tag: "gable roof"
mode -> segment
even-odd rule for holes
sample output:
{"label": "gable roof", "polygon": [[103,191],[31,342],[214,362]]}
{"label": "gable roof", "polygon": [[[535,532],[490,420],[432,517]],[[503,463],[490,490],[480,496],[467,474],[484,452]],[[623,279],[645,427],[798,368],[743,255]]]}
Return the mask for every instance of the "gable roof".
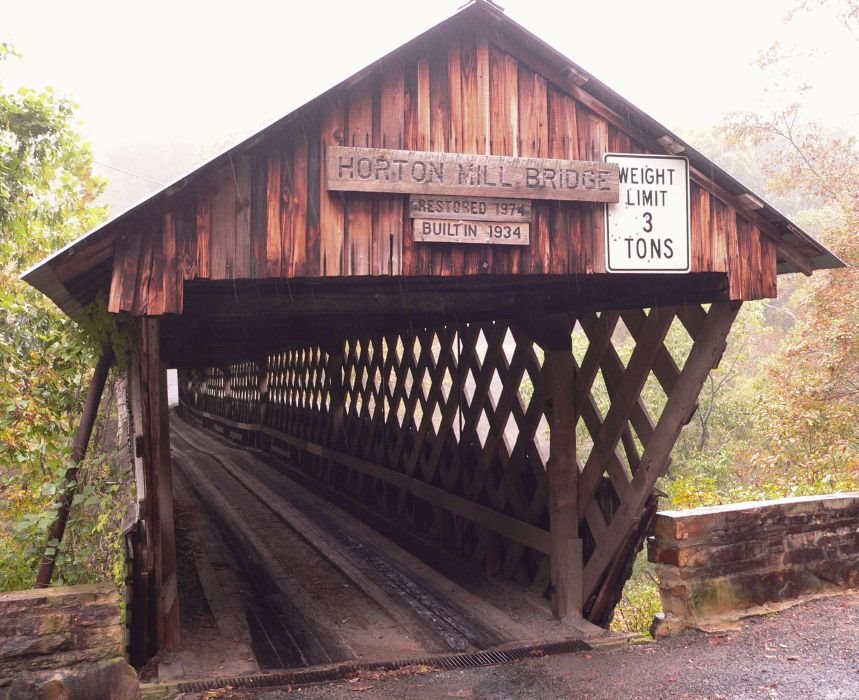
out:
{"label": "gable roof", "polygon": [[664,153],[682,154],[689,159],[691,174],[724,200],[734,205],[777,241],[779,253],[778,273],[804,272],[845,266],[833,253],[693,147],[619,95],[579,66],[507,16],[498,6],[488,0],[473,0],[452,16],[265,128],[218,155],[65,247],[25,273],[22,278],[48,296],[69,315],[78,315],[82,302],[93,297],[93,290],[109,287],[113,244],[123,223],[147,209],[155,210],[181,190],[257,144],[266,132],[287,126],[311,112],[333,95],[357,83],[379,65],[407,54],[413,47],[442,33],[479,28],[492,32],[493,38],[501,47],[515,46],[518,54],[525,56],[531,65],[597,113],[644,143],[653,144]]}

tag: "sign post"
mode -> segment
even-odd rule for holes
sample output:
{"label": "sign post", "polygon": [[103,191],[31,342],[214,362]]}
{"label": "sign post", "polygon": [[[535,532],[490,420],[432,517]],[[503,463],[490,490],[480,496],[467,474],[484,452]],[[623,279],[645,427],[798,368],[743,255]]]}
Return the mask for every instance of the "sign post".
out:
{"label": "sign post", "polygon": [[606,270],[611,273],[688,273],[691,268],[691,232],[688,160],[684,157],[655,155],[605,154],[605,161],[619,167],[619,202],[606,204]]}

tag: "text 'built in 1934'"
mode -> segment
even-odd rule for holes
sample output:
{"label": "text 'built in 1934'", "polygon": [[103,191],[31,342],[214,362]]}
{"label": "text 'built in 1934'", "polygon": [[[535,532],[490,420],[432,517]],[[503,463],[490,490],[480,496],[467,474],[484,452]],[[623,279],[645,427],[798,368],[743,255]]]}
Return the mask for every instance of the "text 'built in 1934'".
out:
{"label": "text 'built in 1934'", "polygon": [[429,152],[332,146],[327,151],[327,185],[329,190],[398,193],[417,193],[601,202],[618,202],[618,169],[615,164],[585,161]]}

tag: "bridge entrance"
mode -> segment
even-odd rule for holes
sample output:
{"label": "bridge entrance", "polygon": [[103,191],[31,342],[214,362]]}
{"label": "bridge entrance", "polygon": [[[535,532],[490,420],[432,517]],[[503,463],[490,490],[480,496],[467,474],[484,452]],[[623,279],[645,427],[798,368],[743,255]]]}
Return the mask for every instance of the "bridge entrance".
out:
{"label": "bridge entrance", "polygon": [[[400,650],[481,649],[548,636],[553,624],[575,638],[607,624],[656,508],[655,482],[665,473],[678,432],[693,414],[702,384],[721,356],[732,323],[743,301],[777,296],[777,274],[839,267],[839,259],[681,140],[504,15],[493,3],[479,1],[40,264],[24,277],[76,318],[101,297],[124,337],[139,514],[128,536],[130,653],[136,665],[181,643],[181,603],[186,551],[174,527],[184,505],[205,514],[198,581],[242,609],[241,581],[220,580],[217,569],[241,571],[273,606],[250,609],[247,638],[304,636],[297,650],[270,651],[274,657],[332,658],[373,641],[337,637],[338,585],[358,588],[370,607],[341,617],[361,620]],[[659,227],[659,259],[631,259],[662,218],[623,188],[647,182],[651,160],[668,187],[657,202],[674,206],[671,231]],[[164,367],[179,368],[180,407],[171,429]],[[312,556],[326,574],[298,574]],[[284,632],[273,620],[291,616],[303,623]],[[393,544],[372,538],[367,524],[388,534]],[[323,589],[333,596],[327,604],[313,598]]]}

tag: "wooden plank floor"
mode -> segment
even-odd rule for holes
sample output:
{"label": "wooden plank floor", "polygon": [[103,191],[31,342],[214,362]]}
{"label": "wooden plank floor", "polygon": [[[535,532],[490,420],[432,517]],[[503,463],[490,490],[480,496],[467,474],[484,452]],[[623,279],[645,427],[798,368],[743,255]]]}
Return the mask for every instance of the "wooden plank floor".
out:
{"label": "wooden plank floor", "polygon": [[[253,453],[231,445],[205,431],[174,417],[171,423],[171,448],[179,480],[198,496],[200,508],[208,513],[207,539],[220,541],[230,555],[218,557],[218,570],[226,559],[235,562],[233,576],[246,582],[242,585],[230,584],[227,590],[213,584],[211,552],[196,552],[198,578],[216,621],[244,613],[257,663],[262,668],[309,666],[346,661],[397,660],[574,638],[597,641],[607,633],[584,622],[562,624],[551,617],[546,604],[517,589],[488,580],[469,590],[444,576],[337,507],[305,489]],[[234,634],[222,620],[219,634]],[[475,582],[474,571],[467,580]]]}

